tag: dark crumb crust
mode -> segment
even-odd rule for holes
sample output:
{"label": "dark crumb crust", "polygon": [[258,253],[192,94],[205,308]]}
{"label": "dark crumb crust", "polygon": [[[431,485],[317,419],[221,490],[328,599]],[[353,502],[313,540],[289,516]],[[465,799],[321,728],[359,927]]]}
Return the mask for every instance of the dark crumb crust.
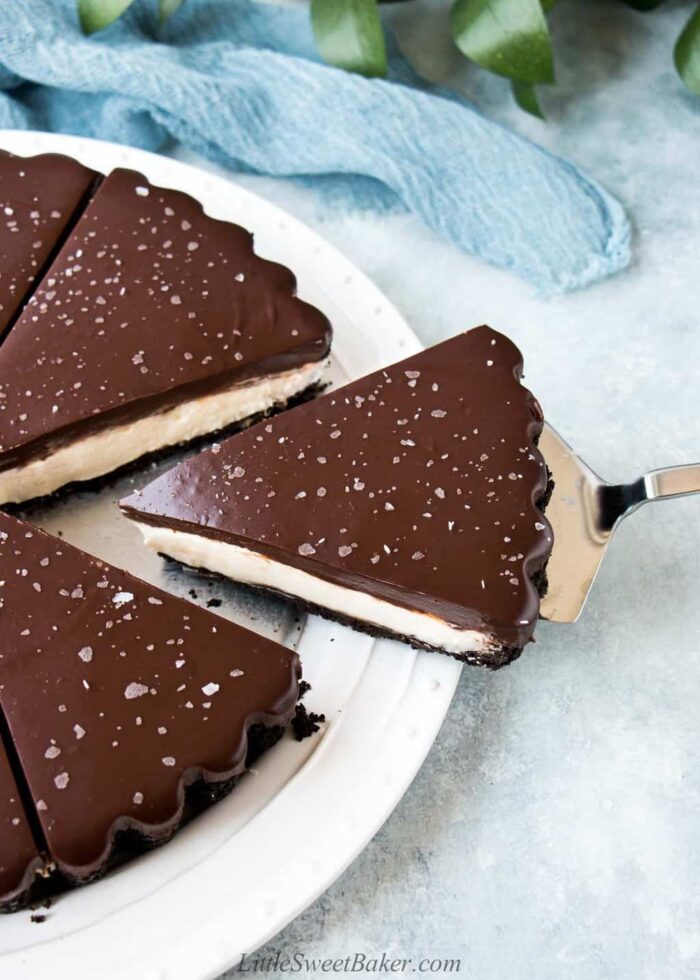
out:
{"label": "dark crumb crust", "polygon": [[[167,843],[178,831],[210,806],[230,793],[245,772],[226,780],[214,783],[207,783],[202,779],[195,782],[185,788],[185,802],[181,820],[168,835],[154,840],[133,829],[119,830],[114,838],[111,855],[99,872],[87,879],[75,881],[51,866],[47,860],[44,864],[46,877],[40,877],[40,866],[36,868],[37,876],[28,889],[11,902],[0,906],[0,913],[12,913],[28,907],[36,908],[50,900],[53,896],[94,881],[125,864],[139,855]],[[247,770],[269,749],[283,737],[287,726],[257,723],[249,726],[247,731],[248,747],[245,764]],[[300,700],[309,689],[309,685],[302,681],[299,691],[299,701],[288,724],[298,742],[319,730],[319,723],[325,720],[325,716],[307,712]]]}
{"label": "dark crumb crust", "polygon": [[232,423],[224,428],[187,441],[165,447],[143,455],[104,475],[85,481],[73,481],[58,488],[51,493],[16,503],[5,503],[0,505],[1,509],[13,514],[27,514],[33,510],[61,499],[72,492],[87,492],[98,493],[110,487],[127,475],[140,472],[146,468],[155,464],[170,462],[174,465],[182,459],[181,452],[185,448],[189,451],[198,452],[208,447],[212,443],[229,437],[265,419],[281,413],[313,399],[322,393],[328,385],[322,381],[308,387],[284,402],[276,402],[266,410],[244,418]]}
{"label": "dark crumb crust", "polygon": [[[422,642],[413,637],[395,633],[387,629],[356,619],[304,600],[281,591],[246,583],[234,582],[237,588],[250,593],[266,595],[274,595],[290,603],[299,611],[317,615],[327,620],[349,626],[357,631],[374,637],[398,640],[416,649],[446,654],[462,662],[495,670],[505,666],[517,659],[523,651],[523,646],[504,647],[498,648],[485,654],[470,653],[464,654],[454,654],[439,647]],[[542,567],[533,571],[530,578],[541,599],[546,593],[548,584],[545,563]],[[209,577],[225,579],[222,575],[204,568],[195,568],[177,560],[161,551],[160,558],[186,568],[195,573]],[[543,514],[554,490],[554,482],[551,472],[547,466],[547,484],[543,494],[535,505]]]}
{"label": "dark crumb crust", "polygon": [[317,732],[320,729],[320,725],[325,722],[325,715],[312,712],[308,712],[303,704],[298,703],[295,710],[295,714],[291,721],[291,726],[294,736],[297,741],[301,741]]}

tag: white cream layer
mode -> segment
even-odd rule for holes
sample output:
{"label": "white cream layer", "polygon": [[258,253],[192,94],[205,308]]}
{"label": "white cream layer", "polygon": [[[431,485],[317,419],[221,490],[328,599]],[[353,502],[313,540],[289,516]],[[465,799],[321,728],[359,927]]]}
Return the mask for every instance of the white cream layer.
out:
{"label": "white cream layer", "polygon": [[211,433],[284,402],[321,380],[327,362],[312,362],[292,370],[268,376],[259,380],[186,401],[167,410],[109,428],[60,447],[46,457],[0,472],[0,503],[19,502],[48,494],[69,482],[90,480],[108,473],[146,454]]}
{"label": "white cream layer", "polygon": [[360,591],[330,583],[306,572],[270,559],[256,552],[229,543],[198,535],[136,522],[147,546],[192,566],[219,573],[238,582],[260,586],[278,591],[341,614],[353,620],[358,620],[386,629],[399,636],[410,637],[453,654],[470,654],[487,652],[493,645],[485,634],[474,630],[458,628],[432,615],[408,609]]}

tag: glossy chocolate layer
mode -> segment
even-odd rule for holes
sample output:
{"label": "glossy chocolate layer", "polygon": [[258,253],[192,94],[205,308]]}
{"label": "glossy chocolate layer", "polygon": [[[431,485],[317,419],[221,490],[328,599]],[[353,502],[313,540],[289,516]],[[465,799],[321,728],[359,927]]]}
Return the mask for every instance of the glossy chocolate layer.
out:
{"label": "glossy chocolate layer", "polygon": [[0,742],[0,910],[7,910],[15,903],[20,904],[35,879],[37,871],[42,867],[43,863],[36,846],[16,781],[3,745]]}
{"label": "glossy chocolate layer", "polygon": [[551,529],[536,505],[547,487],[546,467],[533,442],[542,428],[542,409],[521,382],[522,360],[518,349],[506,338],[485,326],[468,332],[222,442],[219,447],[186,461],[121,503],[127,515],[139,521],[225,540],[291,565],[330,582],[363,591],[409,609],[434,615],[457,627],[482,631],[500,648],[521,648],[531,637],[538,617],[539,597],[531,577],[542,568],[551,550]]}
{"label": "glossy chocolate layer", "polygon": [[295,276],[286,268],[255,256],[251,234],[240,227],[207,217],[197,201],[182,193],[158,188],[134,171],[117,170],[104,180],[69,238],[0,350],[0,470],[46,454],[54,447],[120,422],[149,415],[190,398],[327,357],[331,331],[324,314],[295,297]]}
{"label": "glossy chocolate layer", "polygon": [[69,226],[76,212],[81,209],[94,185],[98,175],[70,158],[53,154],[24,158],[0,150],[0,339],[12,321]]}
{"label": "glossy chocolate layer", "polygon": [[201,780],[210,785],[227,781],[244,770],[250,726],[260,723],[269,726],[285,725],[293,714],[298,697],[299,662],[297,656],[277,644],[151,586],[9,516],[0,513],[0,597],[3,601],[0,661],[0,704],[53,861],[73,880],[88,879],[103,870],[118,831],[130,828],[152,842],[167,838],[181,821],[185,786]]}

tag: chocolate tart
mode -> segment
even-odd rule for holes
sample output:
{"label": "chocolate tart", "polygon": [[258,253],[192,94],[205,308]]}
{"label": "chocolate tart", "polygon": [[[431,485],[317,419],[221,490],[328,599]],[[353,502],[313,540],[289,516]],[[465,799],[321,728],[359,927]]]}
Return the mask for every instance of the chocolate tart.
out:
{"label": "chocolate tart", "polygon": [[301,670],[296,654],[225,619],[161,591],[6,514],[0,513],[0,595],[3,644],[0,653],[0,690],[1,732],[13,770],[0,754],[0,876],[1,902],[14,908],[44,858],[53,874],[74,885],[98,877],[124,849],[155,845],[168,839],[193,809],[229,790],[253,758],[275,742],[296,714]]}
{"label": "chocolate tart", "polygon": [[17,502],[44,496],[69,483],[95,479],[141,457],[221,429],[288,402],[319,383],[330,348],[330,326],[324,315],[295,296],[296,280],[289,269],[256,256],[251,235],[241,227],[205,215],[199,203],[183,193],[156,187],[135,171],[115,170],[99,184],[88,204],[0,348],[0,503]]}
{"label": "chocolate tart", "polygon": [[484,325],[254,427],[175,467],[120,503],[126,515],[138,523],[149,546],[184,563],[217,572],[242,583],[291,597],[303,606],[377,635],[391,636],[474,663],[497,667],[514,659],[533,636],[553,533],[542,512],[548,484],[547,468],[535,445],[544,420],[538,401],[520,382],[523,357],[507,338]]}
{"label": "chocolate tart", "polygon": [[99,175],[70,158],[54,153],[25,158],[0,150],[0,339],[13,322],[52,258],[57,251],[96,185]]}

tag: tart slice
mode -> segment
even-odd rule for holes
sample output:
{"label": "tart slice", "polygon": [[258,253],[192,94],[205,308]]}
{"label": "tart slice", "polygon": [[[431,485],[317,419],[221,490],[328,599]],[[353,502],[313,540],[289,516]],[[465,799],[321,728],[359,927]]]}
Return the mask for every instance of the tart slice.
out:
{"label": "tart slice", "polygon": [[282,405],[319,383],[330,346],[330,326],[322,313],[295,297],[295,278],[288,269],[254,255],[252,236],[241,227],[206,216],[198,202],[183,193],[158,188],[134,171],[117,170],[105,178],[0,350],[0,502],[18,502],[50,493],[65,484],[93,479],[162,448],[191,440]]}
{"label": "tart slice", "polygon": [[[249,762],[278,739],[295,712],[299,693],[300,664],[296,655],[277,644],[147,584],[5,514],[0,514],[0,598],[3,602],[0,700],[3,722],[40,828],[44,849],[55,866],[72,882],[86,881],[102,873],[119,844],[142,845],[163,842],[177,829],[193,800],[218,796],[230,788]],[[5,838],[2,843],[20,870],[28,858],[28,841]],[[16,875],[9,876],[10,893]]]}
{"label": "tart slice", "polygon": [[538,402],[520,383],[523,359],[508,338],[482,326],[368,376],[229,439],[178,466],[122,502],[123,511],[139,524],[148,546],[189,565],[207,568],[240,582],[292,597],[301,605],[371,633],[395,637],[475,663],[497,667],[515,658],[533,635],[553,535],[541,510],[548,483],[546,466],[535,444],[544,420]]}
{"label": "tart slice", "polygon": [[0,911],[12,911],[25,905],[31,893],[33,885],[44,868],[44,862],[37,848],[16,780],[4,747],[0,741]]}
{"label": "tart slice", "polygon": [[0,339],[12,323],[32,289],[92,192],[99,175],[70,158],[52,153],[25,158],[0,150]]}

